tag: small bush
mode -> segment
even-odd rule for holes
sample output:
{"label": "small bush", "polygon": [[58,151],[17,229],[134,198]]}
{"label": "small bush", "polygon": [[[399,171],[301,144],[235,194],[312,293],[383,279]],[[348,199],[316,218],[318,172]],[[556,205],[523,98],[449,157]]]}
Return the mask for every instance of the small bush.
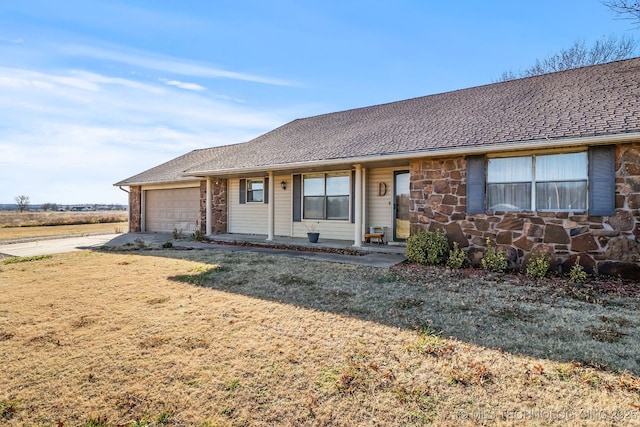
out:
{"label": "small bush", "polygon": [[410,261],[421,264],[428,265],[434,265],[442,263],[449,250],[447,240],[444,234],[441,230],[436,230],[435,232],[423,231],[410,236],[407,242],[406,256]]}
{"label": "small bush", "polygon": [[172,242],[169,241],[165,242],[162,246],[162,248],[169,249],[167,248],[172,248],[173,246]]}
{"label": "small bush", "polygon": [[182,229],[180,229],[174,228],[173,232],[172,232],[174,241],[182,238]]}
{"label": "small bush", "polygon": [[136,249],[145,249],[147,246],[145,241],[139,237],[138,237],[134,240],[133,244]]}
{"label": "small bush", "polygon": [[201,230],[197,229],[198,230],[195,230],[191,237],[192,240],[200,242],[201,241],[204,239],[204,234]]}
{"label": "small bush", "polygon": [[527,277],[531,278],[536,279],[542,278],[546,276],[550,266],[549,262],[544,255],[536,255],[530,259],[525,272]]}
{"label": "small bush", "polygon": [[570,270],[569,274],[571,282],[578,284],[584,283],[587,279],[587,274],[584,269],[580,263],[580,257],[578,256],[575,263]]}
{"label": "small bush", "polygon": [[466,253],[460,248],[458,243],[454,241],[454,248],[450,252],[447,260],[447,264],[450,268],[459,269],[463,266],[466,260]]}
{"label": "small bush", "polygon": [[495,249],[488,237],[486,240],[487,249],[481,262],[483,269],[493,272],[501,273],[505,271],[507,267],[507,261],[504,253]]}

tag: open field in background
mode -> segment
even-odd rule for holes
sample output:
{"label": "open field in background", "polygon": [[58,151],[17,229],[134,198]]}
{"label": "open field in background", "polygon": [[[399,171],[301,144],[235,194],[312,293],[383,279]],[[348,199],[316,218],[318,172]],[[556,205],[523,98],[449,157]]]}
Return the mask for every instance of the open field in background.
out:
{"label": "open field in background", "polygon": [[128,215],[126,211],[65,212],[30,212],[0,211],[0,240],[18,239],[36,237],[45,237],[61,235],[91,233],[113,233],[128,232]]}
{"label": "open field in background", "polygon": [[531,282],[507,276],[492,279],[440,269],[383,270],[248,253],[156,250],[121,253],[83,251],[0,265],[0,349],[3,376],[0,385],[0,419],[8,425],[116,426],[121,425],[229,426],[314,425],[640,425],[640,302],[633,296]]}
{"label": "open field in background", "polygon": [[57,226],[62,225],[85,224],[103,223],[124,222],[128,220],[128,215],[127,211],[101,211],[79,212],[29,212],[7,211],[0,211],[0,229],[7,227]]}
{"label": "open field in background", "polygon": [[42,226],[18,227],[12,227],[0,228],[0,241],[5,240],[30,238],[35,237],[45,237],[77,234],[106,233],[124,233],[128,232],[128,222],[116,222],[114,223],[80,224],[76,225]]}

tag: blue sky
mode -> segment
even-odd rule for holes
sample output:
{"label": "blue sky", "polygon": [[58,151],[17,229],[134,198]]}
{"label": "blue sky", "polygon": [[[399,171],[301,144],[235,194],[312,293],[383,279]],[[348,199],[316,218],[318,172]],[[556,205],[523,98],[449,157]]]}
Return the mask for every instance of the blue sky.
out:
{"label": "blue sky", "polygon": [[0,4],[0,203],[13,203],[15,195],[29,195],[32,203],[126,203],[126,194],[111,184],[194,149],[246,141],[296,118],[393,101],[492,83],[506,70],[518,71],[582,38],[588,43],[607,35],[639,37],[631,22],[618,19],[598,0],[472,1],[445,2],[432,0],[361,1],[357,0],[183,1],[3,0]]}

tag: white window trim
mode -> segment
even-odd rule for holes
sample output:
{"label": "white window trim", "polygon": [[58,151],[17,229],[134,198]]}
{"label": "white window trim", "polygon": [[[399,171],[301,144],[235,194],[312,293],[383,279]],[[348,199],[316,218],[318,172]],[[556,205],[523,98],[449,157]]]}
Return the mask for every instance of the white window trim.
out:
{"label": "white window trim", "polygon": [[[352,219],[352,209],[351,209],[353,194],[351,194],[353,185],[352,180],[352,170],[343,170],[340,171],[310,172],[301,174],[301,212],[301,222],[333,222],[331,223],[340,222],[349,223]],[[304,190],[305,177],[317,177],[321,175],[325,178],[325,192],[324,196],[326,201],[326,181],[327,177],[338,176],[345,176],[349,178],[348,205],[349,206],[348,213],[348,217],[345,219],[326,219],[326,212],[324,214],[325,218],[318,219],[310,218],[305,218],[304,199],[305,199]],[[326,210],[326,204],[324,209]]]}
{"label": "white window trim", "polygon": [[[246,181],[246,192],[245,197],[246,203],[264,203],[265,186],[265,182],[264,178],[247,178]],[[256,190],[251,190],[251,183],[255,183],[259,182],[262,183],[262,199],[258,201],[259,200],[250,200],[249,194]]]}
{"label": "white window trim", "polygon": [[[589,211],[589,190],[590,186],[589,165],[589,157],[586,149],[573,151],[557,150],[541,152],[507,153],[502,153],[498,155],[488,156],[487,160],[494,158],[506,159],[520,157],[531,157],[532,161],[531,181],[514,181],[509,183],[531,183],[531,192],[530,196],[531,210],[522,209],[511,212],[568,212],[585,213]],[[586,205],[585,209],[537,209],[536,202],[536,183],[541,182],[557,182],[559,181],[547,181],[543,180],[539,181],[536,180],[536,156],[553,155],[583,153],[587,153],[586,160],[586,180],[579,179],[569,180],[564,180],[559,182],[586,182]],[[488,195],[487,187],[491,184],[496,184],[489,181],[488,176],[489,171],[488,169],[490,162],[487,162],[487,175],[485,183],[486,188],[484,192]]]}

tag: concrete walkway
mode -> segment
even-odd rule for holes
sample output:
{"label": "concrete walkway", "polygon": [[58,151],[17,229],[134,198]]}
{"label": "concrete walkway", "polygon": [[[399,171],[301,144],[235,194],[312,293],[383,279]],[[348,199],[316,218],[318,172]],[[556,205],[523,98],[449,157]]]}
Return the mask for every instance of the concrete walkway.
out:
{"label": "concrete walkway", "polygon": [[119,234],[106,234],[102,235],[91,235],[76,237],[71,237],[39,240],[29,239],[30,241],[0,245],[0,254],[5,254],[11,256],[19,257],[51,254],[68,252],[100,247],[119,236]]}
{"label": "concrete walkway", "polygon": [[382,268],[388,268],[405,260],[404,248],[400,247],[368,246],[361,248],[359,255],[353,255],[310,250],[335,249],[353,250],[348,241],[327,241],[312,245],[301,239],[293,239],[289,238],[268,242],[259,236],[229,235],[222,235],[217,242],[199,242],[186,239],[173,239],[172,233],[126,233],[50,239],[0,245],[0,254],[19,257],[60,253],[101,247],[126,248],[136,245],[142,245],[153,248],[160,248],[163,244],[170,242],[174,248],[179,248],[202,250],[217,250],[233,252],[248,252],[278,255],[319,261],[334,262]]}

